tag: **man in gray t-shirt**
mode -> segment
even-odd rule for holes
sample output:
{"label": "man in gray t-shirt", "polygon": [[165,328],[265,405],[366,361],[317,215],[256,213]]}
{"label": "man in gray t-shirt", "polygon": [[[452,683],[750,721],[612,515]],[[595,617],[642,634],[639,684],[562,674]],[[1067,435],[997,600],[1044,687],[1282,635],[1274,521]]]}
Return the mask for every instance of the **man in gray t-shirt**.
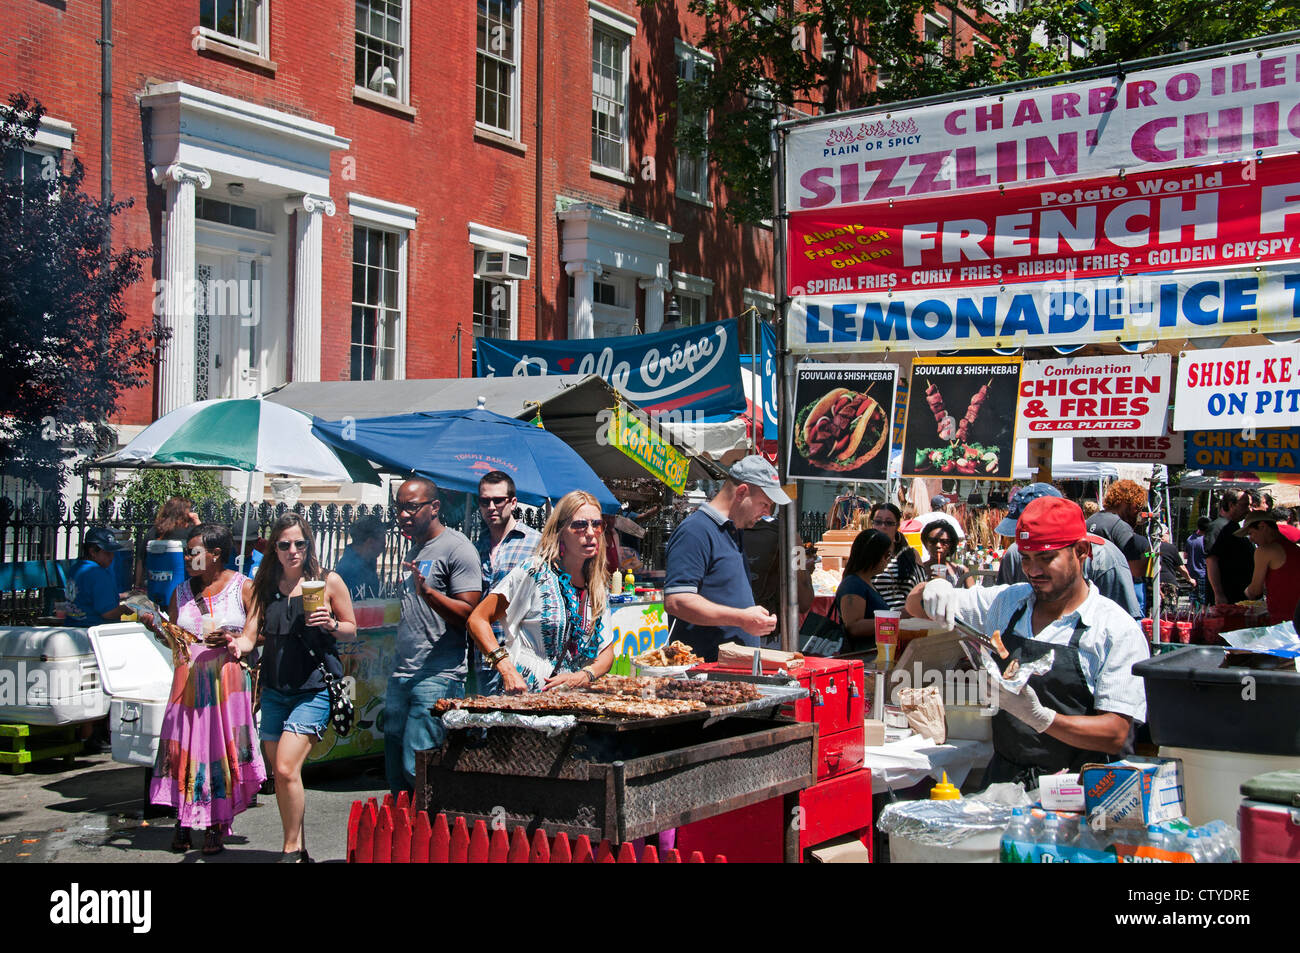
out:
{"label": "man in gray t-shirt", "polygon": [[403,566],[411,573],[402,586],[402,604],[396,642],[395,664],[386,689],[384,716],[386,774],[393,794],[414,788],[415,752],[441,746],[446,735],[440,720],[431,714],[431,706],[440,698],[463,696],[467,653],[466,620],[481,597],[481,571],[476,550],[464,535],[443,525],[439,518],[438,488],[429,480],[417,478],[404,482],[397,492],[398,527],[412,542]]}

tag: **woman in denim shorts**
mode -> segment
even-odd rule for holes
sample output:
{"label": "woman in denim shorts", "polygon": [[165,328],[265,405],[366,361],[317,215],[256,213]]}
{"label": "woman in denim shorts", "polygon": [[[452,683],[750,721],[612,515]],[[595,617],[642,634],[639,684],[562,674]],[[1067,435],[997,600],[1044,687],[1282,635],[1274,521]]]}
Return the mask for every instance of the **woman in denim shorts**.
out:
{"label": "woman in denim shorts", "polygon": [[[282,863],[311,862],[305,847],[305,800],[301,771],[313,744],[320,739],[329,722],[329,697],[323,676],[306,645],[311,646],[335,678],[343,677],[335,641],[355,639],[357,628],[348,588],[337,573],[321,571],[308,524],[296,513],[287,513],[273,524],[269,539],[275,558],[263,559],[254,579],[252,605],[242,636],[231,639],[232,651],[247,653],[262,643],[260,737],[276,780],[275,792],[284,832]],[[326,605],[308,616],[303,613],[302,582],[324,579]]]}

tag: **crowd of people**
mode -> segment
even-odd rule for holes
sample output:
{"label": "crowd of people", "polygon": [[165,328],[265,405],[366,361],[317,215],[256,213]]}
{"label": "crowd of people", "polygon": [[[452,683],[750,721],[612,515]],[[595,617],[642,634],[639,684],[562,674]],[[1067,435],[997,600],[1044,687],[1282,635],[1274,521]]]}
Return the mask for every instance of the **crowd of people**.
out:
{"label": "crowd of people", "polygon": [[[953,558],[964,535],[960,523],[939,511],[921,527],[922,560],[901,532],[902,512],[890,502],[875,503],[861,519],[832,606],[848,652],[874,645],[876,613],[886,610],[998,628],[1026,662],[1054,651],[1051,670],[998,716],[993,781],[1126,751],[1133,725],[1144,717],[1144,695],[1129,669],[1148,649],[1135,620],[1143,618],[1147,541],[1139,526],[1147,491],[1121,479],[1089,513],[1047,483],[1017,489],[996,532],[1009,539],[994,585],[984,585]],[[231,530],[199,521],[184,500],[171,500],[161,510],[150,536],[184,542],[188,577],[172,593],[167,617],[201,639],[176,667],[150,792],[153,802],[178,810],[173,849],[219,853],[233,820],[272,779],[283,826],[282,862],[308,862],[302,768],[330,720],[329,680],[344,676],[337,645],[358,635],[353,601],[382,594],[375,563],[386,546],[387,527],[373,516],[359,519],[332,571],[323,567],[310,526],[294,512],[280,517],[270,529],[266,555],[251,579],[233,568]],[[402,482],[395,496],[396,526],[406,539],[395,655],[384,698],[384,750],[388,786],[394,795],[414,789],[417,752],[440,746],[446,735],[432,705],[470,690],[488,694],[588,687],[611,669],[614,637],[604,619],[619,551],[613,521],[588,492],[572,491],[554,504],[540,533],[518,521],[515,483],[505,471],[482,476],[476,497],[484,531],[476,543],[442,521],[439,487],[420,476]],[[790,503],[770,462],[753,455],[735,463],[715,494],[682,521],[666,543],[664,593],[669,635],[711,662],[727,641],[755,647],[778,629],[775,508]],[[1205,604],[1263,598],[1274,621],[1293,617],[1300,594],[1300,531],[1294,517],[1252,493],[1224,492],[1217,520],[1202,519],[1179,552],[1166,537],[1160,548],[1161,583],[1184,582]],[[80,619],[113,621],[123,612],[108,568],[123,547],[107,529],[91,529],[72,577]],[[808,566],[795,561],[801,613],[812,600]],[[323,605],[307,612],[303,584],[325,584]]]}

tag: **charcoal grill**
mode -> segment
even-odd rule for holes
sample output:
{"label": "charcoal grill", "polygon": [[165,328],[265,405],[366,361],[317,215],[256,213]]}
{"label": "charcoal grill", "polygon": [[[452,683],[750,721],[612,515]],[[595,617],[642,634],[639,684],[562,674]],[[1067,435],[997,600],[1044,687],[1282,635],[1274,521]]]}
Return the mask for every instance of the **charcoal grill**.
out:
{"label": "charcoal grill", "polygon": [[[526,728],[452,729],[443,748],[417,753],[416,807],[434,813],[537,830],[621,843],[783,795],[789,812],[798,804],[797,793],[816,781],[816,728],[813,724],[739,714],[721,721],[694,712],[695,718],[639,719],[579,717],[574,727],[551,736]],[[786,824],[785,859],[798,860],[798,826]]]}

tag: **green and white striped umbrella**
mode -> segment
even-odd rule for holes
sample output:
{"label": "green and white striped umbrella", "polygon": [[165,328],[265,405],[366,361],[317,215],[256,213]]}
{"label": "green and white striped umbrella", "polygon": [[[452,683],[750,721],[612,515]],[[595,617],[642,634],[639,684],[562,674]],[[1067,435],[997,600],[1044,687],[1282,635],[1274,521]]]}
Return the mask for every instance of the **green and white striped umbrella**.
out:
{"label": "green and white striped umbrella", "polygon": [[149,426],[123,449],[96,460],[94,465],[106,467],[164,467],[198,469],[227,469],[314,478],[330,482],[380,483],[373,467],[362,456],[334,448],[312,435],[312,417],[287,407],[257,399],[225,399],[200,401],[172,411]]}

